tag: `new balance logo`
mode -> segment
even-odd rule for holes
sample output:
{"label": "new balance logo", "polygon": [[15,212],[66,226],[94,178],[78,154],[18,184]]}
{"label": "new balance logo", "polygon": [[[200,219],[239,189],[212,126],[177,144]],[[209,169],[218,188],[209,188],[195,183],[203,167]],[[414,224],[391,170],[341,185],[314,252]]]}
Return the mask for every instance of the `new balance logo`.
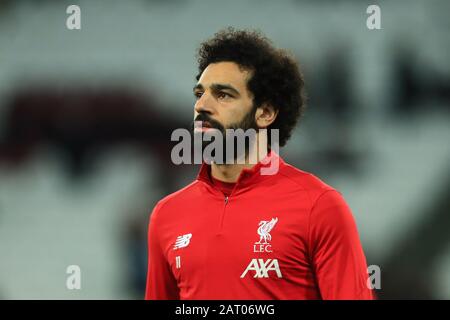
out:
{"label": "new balance logo", "polygon": [[186,247],[189,245],[190,241],[191,237],[192,239],[192,234],[190,233],[188,234],[182,235],[178,237],[177,238],[175,244],[173,248],[173,250],[175,250]]}
{"label": "new balance logo", "polygon": [[240,277],[240,278],[244,278],[248,272],[252,270],[255,271],[254,278],[268,278],[269,276],[269,271],[274,271],[278,277],[278,278],[282,278],[282,276],[279,265],[277,259],[267,259],[265,262],[264,259],[252,259],[252,260]]}

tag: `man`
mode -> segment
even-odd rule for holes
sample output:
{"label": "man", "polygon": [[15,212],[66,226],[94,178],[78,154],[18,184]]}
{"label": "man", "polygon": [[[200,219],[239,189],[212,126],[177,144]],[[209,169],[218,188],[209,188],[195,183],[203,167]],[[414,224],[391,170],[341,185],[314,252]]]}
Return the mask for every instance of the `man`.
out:
{"label": "man", "polygon": [[[149,228],[149,256],[146,299],[372,299],[373,295],[367,284],[367,266],[352,213],[340,193],[311,174],[297,169],[283,161],[270,146],[262,158],[254,142],[245,149],[244,163],[222,164],[217,162],[203,163],[197,178],[193,183],[159,201],[152,212]],[[195,97],[194,120],[202,121],[200,127],[196,126],[196,133],[223,132],[229,128],[278,130],[279,145],[284,147],[304,108],[303,79],[296,62],[289,54],[273,47],[269,41],[259,33],[228,28],[202,44],[199,51],[199,72],[194,90]],[[277,170],[269,174],[262,174],[264,168],[275,160],[278,164]],[[257,164],[247,161],[257,152]],[[243,154],[235,154],[235,160]],[[256,140],[262,139],[258,132]]]}

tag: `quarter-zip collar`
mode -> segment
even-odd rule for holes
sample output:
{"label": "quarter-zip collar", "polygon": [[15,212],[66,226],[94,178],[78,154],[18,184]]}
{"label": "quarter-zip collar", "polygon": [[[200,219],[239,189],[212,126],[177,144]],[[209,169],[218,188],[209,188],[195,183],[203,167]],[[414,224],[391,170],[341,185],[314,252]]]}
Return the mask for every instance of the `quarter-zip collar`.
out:
{"label": "quarter-zip collar", "polygon": [[[270,151],[265,158],[250,168],[244,168],[241,172],[239,176],[235,186],[233,190],[233,195],[240,190],[251,186],[257,184],[278,174],[276,171],[273,175],[265,175],[261,174],[261,168],[268,168],[272,165],[278,161],[278,172],[285,164],[284,160],[276,153],[274,151]],[[203,162],[196,180],[202,181],[214,188],[216,188],[210,178],[211,166]]]}

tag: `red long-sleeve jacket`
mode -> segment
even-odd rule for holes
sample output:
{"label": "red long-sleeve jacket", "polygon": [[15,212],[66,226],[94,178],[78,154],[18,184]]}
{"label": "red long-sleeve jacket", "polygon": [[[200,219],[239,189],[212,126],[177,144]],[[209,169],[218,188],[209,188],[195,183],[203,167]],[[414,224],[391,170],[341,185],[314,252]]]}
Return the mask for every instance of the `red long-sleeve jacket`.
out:
{"label": "red long-sleeve jacket", "polygon": [[311,174],[297,169],[286,163],[276,153],[271,152],[268,157],[273,161],[279,161],[279,171],[273,175],[262,175],[260,171],[264,166],[261,162],[249,169],[244,169],[230,195],[226,196],[211,182],[210,167],[204,163],[196,180],[191,184],[159,201],[151,214],[148,239],[149,247],[146,299],[373,299],[373,294],[367,283],[368,276],[366,261],[351,211],[340,193]]}

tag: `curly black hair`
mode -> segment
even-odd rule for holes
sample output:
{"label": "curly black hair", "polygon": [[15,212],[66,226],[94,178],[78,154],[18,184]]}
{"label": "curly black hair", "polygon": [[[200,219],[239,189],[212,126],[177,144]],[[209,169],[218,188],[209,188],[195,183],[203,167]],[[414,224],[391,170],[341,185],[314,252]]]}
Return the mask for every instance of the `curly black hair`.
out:
{"label": "curly black hair", "polygon": [[284,146],[290,137],[293,129],[304,112],[306,100],[303,77],[298,64],[293,56],[284,50],[275,48],[269,39],[264,36],[261,32],[253,30],[235,30],[232,26],[215,33],[214,37],[202,43],[198,51],[198,64],[199,72],[196,78],[198,80],[208,64],[227,61],[236,63],[239,67],[251,71],[252,75],[247,84],[247,88],[253,95],[253,106],[258,107],[265,103],[271,105],[278,110],[278,115],[268,129],[279,129],[279,146]]}

